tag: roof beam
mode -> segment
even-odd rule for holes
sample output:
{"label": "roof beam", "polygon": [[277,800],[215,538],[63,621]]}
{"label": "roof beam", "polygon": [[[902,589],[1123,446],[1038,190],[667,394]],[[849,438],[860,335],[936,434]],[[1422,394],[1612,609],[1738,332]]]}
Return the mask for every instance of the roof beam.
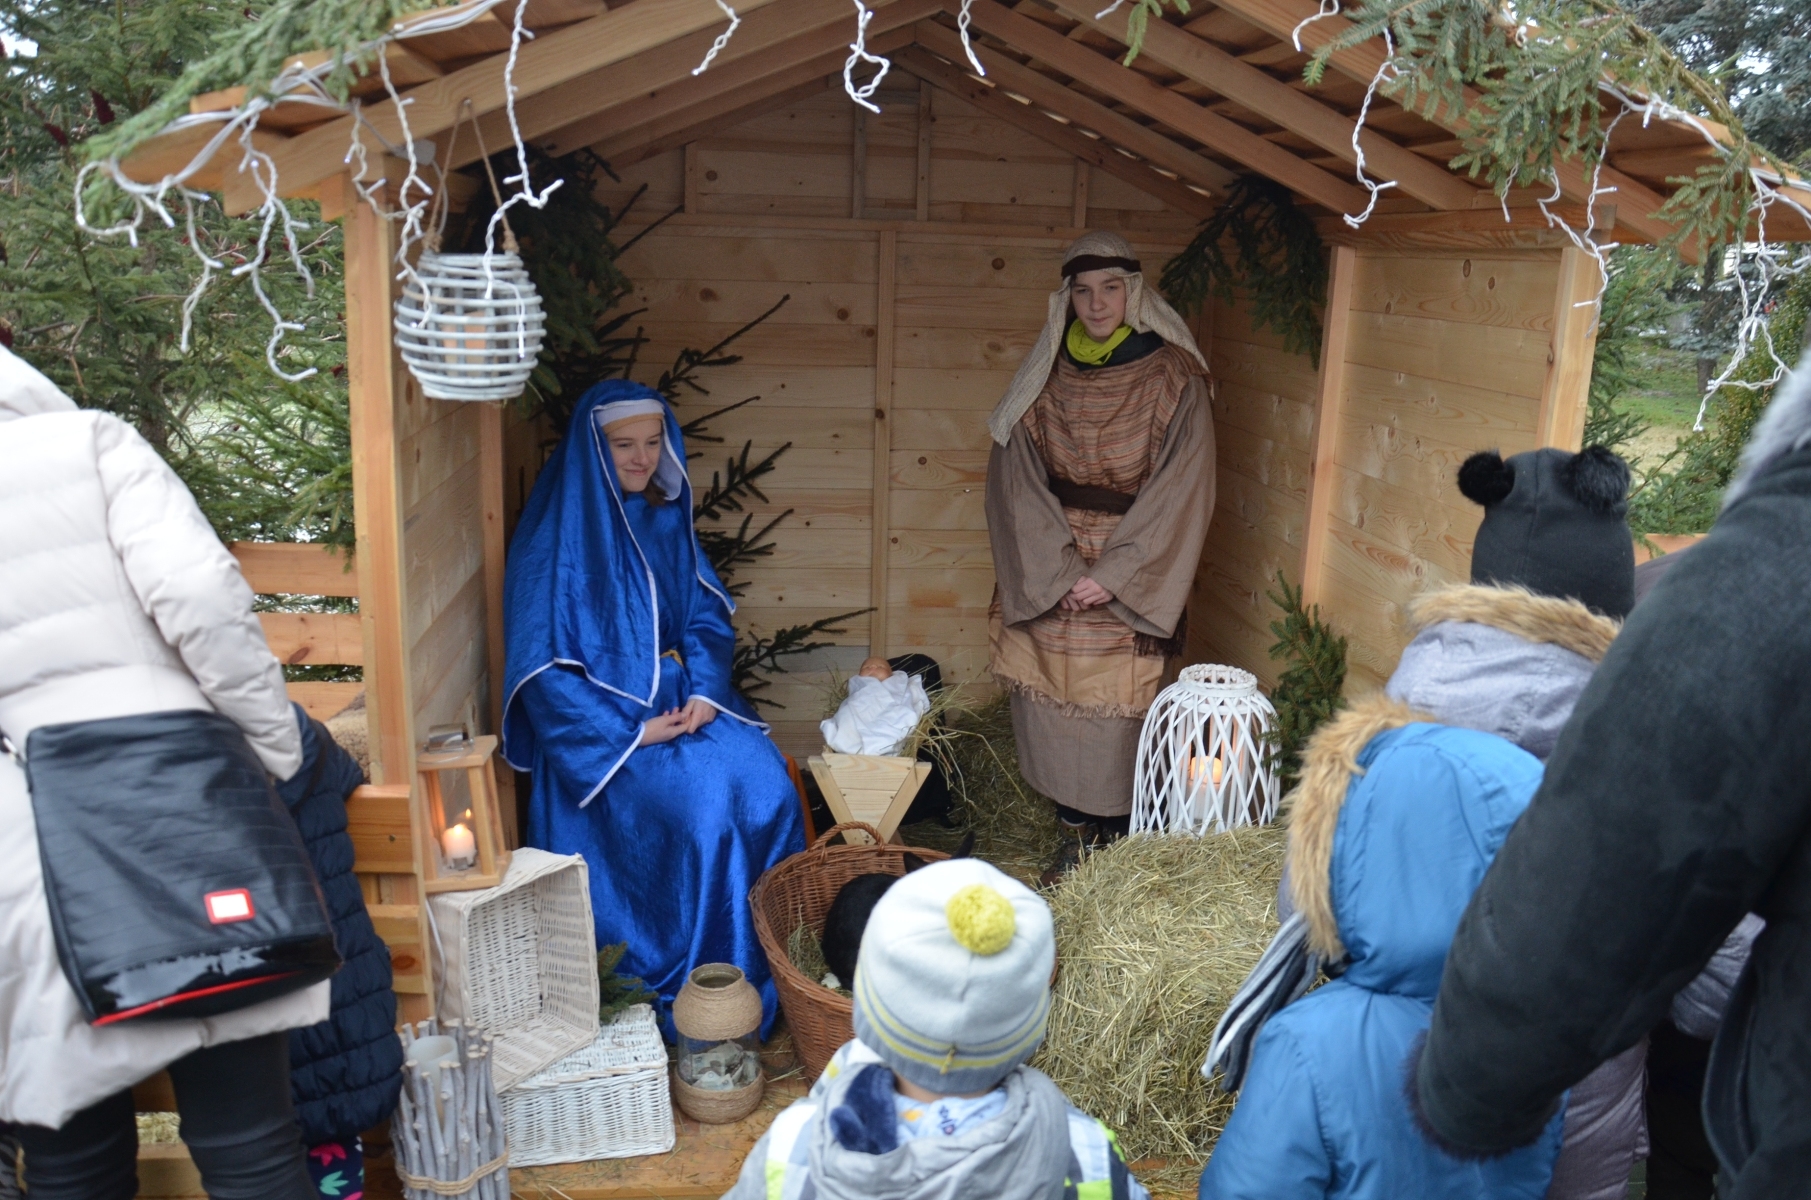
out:
{"label": "roof beam", "polygon": [[[853,21],[847,0],[782,0],[747,17],[731,44],[753,33],[741,56],[728,59],[728,47],[708,72],[695,76],[691,73],[708,44],[708,34],[695,35],[701,44],[676,44],[599,75],[584,77],[540,97],[532,111],[518,110],[525,138],[537,140],[548,153],[563,154],[707,100],[736,105],[744,88],[777,72],[840,50],[836,66],[846,59]],[[940,9],[940,0],[899,0],[876,8],[869,31],[874,37],[907,26]],[[454,162],[475,161],[475,154]]]}
{"label": "roof beam", "polygon": [[1067,76],[1115,98],[1218,153],[1224,154],[1336,213],[1361,211],[1367,200],[1366,193],[1238,125],[1036,21],[1012,11],[991,0],[972,0],[970,11],[972,24]]}
{"label": "roof beam", "polygon": [[[1222,196],[1238,178],[1235,173],[1188,149],[1156,129],[1149,128],[1000,53],[983,46],[976,40],[973,47],[990,79],[1147,160],[1151,164]],[[965,60],[960,37],[953,30],[931,21],[921,21],[915,28],[918,43],[958,66]]]}
{"label": "roof beam", "polygon": [[1089,137],[1075,127],[1061,123],[1030,104],[1019,102],[1000,88],[970,75],[967,69],[943,61],[921,46],[898,51],[894,58],[907,69],[988,114],[1008,122],[1104,172],[1120,178],[1179,211],[1204,219],[1218,207],[1214,201],[1122,154],[1106,141]]}
{"label": "roof beam", "polygon": [[[620,8],[542,35],[521,46],[514,77],[518,88],[518,101],[609,65],[629,62],[688,34],[721,26],[725,18],[713,0],[637,0]],[[506,55],[495,55],[408,91],[407,116],[412,137],[432,137],[451,129],[468,97],[479,114],[503,107]],[[356,123],[348,114],[289,140],[272,153],[281,192],[290,195],[343,170]],[[402,126],[393,101],[365,108],[363,117],[384,138],[395,144],[403,141]],[[739,7],[745,18],[773,0],[741,0]]]}
{"label": "roof beam", "polygon": [[[1352,145],[1355,120],[1211,44],[1159,19],[1148,22],[1141,53],[1166,67],[1302,137],[1351,165],[1358,161]],[[1441,166],[1428,162],[1369,127],[1358,135],[1370,174],[1381,179],[1394,180],[1404,193],[1439,210],[1470,209],[1479,191]],[[1128,13],[1122,8],[1096,20],[1094,0],[1050,0],[1056,10],[1124,44],[1129,44]]]}
{"label": "roof beam", "polygon": [[[1290,39],[1301,25],[1301,43],[1311,53],[1349,28],[1351,23],[1341,16],[1327,16],[1302,25],[1320,12],[1314,0],[1214,0],[1219,7],[1254,24],[1280,39]],[[1652,241],[1660,241],[1675,232],[1674,226],[1653,216],[1665,203],[1665,197],[1631,177],[1606,165],[1602,170],[1599,183],[1617,188],[1613,195],[1619,224]],[[1385,51],[1376,38],[1332,54],[1328,63],[1342,75],[1369,84],[1385,61]],[[1563,196],[1582,203],[1591,193],[1591,175],[1577,161],[1560,160],[1554,166]],[[1470,122],[1465,112],[1456,112],[1445,106],[1419,115],[1463,137],[1470,132]],[[1496,206],[1496,198],[1489,192],[1480,190],[1479,207]],[[1466,110],[1477,100],[1476,92],[1466,92]]]}

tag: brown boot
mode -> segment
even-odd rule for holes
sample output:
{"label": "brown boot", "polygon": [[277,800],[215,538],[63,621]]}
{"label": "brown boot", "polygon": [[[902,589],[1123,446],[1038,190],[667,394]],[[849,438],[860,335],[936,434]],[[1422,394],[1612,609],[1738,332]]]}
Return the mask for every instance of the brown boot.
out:
{"label": "brown boot", "polygon": [[1063,822],[1061,826],[1063,837],[1062,844],[1050,865],[1040,876],[1040,885],[1044,888],[1054,888],[1073,870],[1077,867],[1088,852],[1103,841],[1102,831],[1097,824],[1090,822],[1074,827]]}

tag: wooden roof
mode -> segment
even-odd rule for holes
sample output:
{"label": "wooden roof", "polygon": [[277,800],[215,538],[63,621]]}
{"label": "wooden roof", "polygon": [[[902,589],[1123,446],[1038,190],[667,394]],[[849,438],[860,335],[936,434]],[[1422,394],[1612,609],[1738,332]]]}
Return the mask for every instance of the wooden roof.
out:
{"label": "wooden roof", "polygon": [[[1336,216],[1361,211],[1369,198],[1354,178],[1353,124],[1385,51],[1375,41],[1334,54],[1322,83],[1310,89],[1301,76],[1310,53],[1346,26],[1342,17],[1320,19],[1302,29],[1303,52],[1291,43],[1292,30],[1319,10],[1316,0],[1218,0],[1150,23],[1139,58],[1125,68],[1126,8],[1096,18],[1102,0],[971,0],[971,35],[988,77],[973,76],[955,29],[959,0],[888,0],[874,4],[868,46],[908,70],[1191,213],[1206,214],[1239,174],[1254,171],[1282,184],[1323,215],[1330,237],[1352,236]],[[741,25],[707,72],[691,74],[726,23],[713,0],[529,0],[524,22],[537,36],[523,45],[515,71],[518,119],[524,138],[558,155],[590,145],[619,165],[671,148],[793,98],[841,71],[855,27],[850,0],[741,0]],[[407,97],[410,133],[435,139],[445,160],[456,118],[468,98],[491,150],[510,144],[502,92],[515,0],[489,8],[477,1],[418,15],[387,52],[393,83]],[[1497,196],[1445,166],[1460,147],[1465,115],[1444,112],[1431,121],[1380,96],[1374,100],[1361,142],[1372,179],[1397,183],[1380,198],[1367,235],[1484,234],[1506,227]],[[1665,179],[1691,173],[1715,154],[1698,131],[1680,123],[1625,121],[1616,129],[1599,182],[1598,227],[1613,215],[1612,241],[1652,242],[1672,232],[1655,214],[1671,191]],[[255,139],[276,165],[281,192],[301,196],[343,170],[355,116],[317,103],[290,102],[264,112]],[[188,159],[214,129],[205,125],[163,134],[132,154],[125,167],[136,178],[154,179]],[[356,84],[368,150],[403,141],[401,122],[373,72]],[[1576,161],[1557,168],[1566,217],[1580,227],[1591,179]],[[201,182],[221,189],[234,212],[255,208],[258,192],[228,164]],[[1545,228],[1531,190],[1510,197],[1511,229]],[[1779,206],[1769,220],[1768,237],[1811,241],[1811,228]],[[231,111],[244,101],[243,89],[197,98],[192,112]],[[476,161],[479,145],[468,126],[451,146],[454,167]],[[445,17],[482,9],[469,23],[447,30]],[[1811,190],[1800,184],[1797,197],[1811,207]]]}

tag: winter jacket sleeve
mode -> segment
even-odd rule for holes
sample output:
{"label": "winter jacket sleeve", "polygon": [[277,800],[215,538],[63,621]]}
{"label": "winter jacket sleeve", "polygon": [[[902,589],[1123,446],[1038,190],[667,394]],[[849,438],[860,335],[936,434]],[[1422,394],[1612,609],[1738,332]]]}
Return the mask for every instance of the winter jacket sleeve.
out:
{"label": "winter jacket sleeve", "polygon": [[106,500],[108,536],[134,594],[215,710],[237,723],[266,769],[281,780],[292,776],[301,764],[300,736],[287,699],[281,667],[270,651],[252,607],[252,594],[234,559],[214,533],[187,488],[145,440],[122,421],[105,415],[95,422],[96,464]]}
{"label": "winter jacket sleeve", "polygon": [[1213,1151],[1200,1180],[1198,1200],[1322,1200],[1333,1183],[1333,1169],[1323,1132],[1312,1078],[1301,1045],[1281,1023],[1272,1023],[1261,1032],[1253,1049],[1252,1062],[1235,1109]]}
{"label": "winter jacket sleeve", "polygon": [[1702,972],[1675,997],[1670,1008],[1671,1021],[1680,1031],[1692,1037],[1707,1041],[1714,1038],[1739,977],[1749,958],[1755,940],[1765,928],[1765,921],[1752,913],[1747,915],[1718,949]]}
{"label": "winter jacket sleeve", "polygon": [[1461,1153],[1490,1154],[1533,1141],[1562,1091],[1663,1019],[1676,993],[1697,974],[1746,912],[1760,908],[1782,864],[1805,833],[1811,800],[1806,678],[1811,676],[1811,566],[1801,548],[1811,542],[1811,456],[1800,455],[1729,508],[1714,529],[1633,614],[1581,699],[1548,765],[1544,782],[1469,905],[1452,945],[1417,1078],[1418,1099],[1430,1130]]}

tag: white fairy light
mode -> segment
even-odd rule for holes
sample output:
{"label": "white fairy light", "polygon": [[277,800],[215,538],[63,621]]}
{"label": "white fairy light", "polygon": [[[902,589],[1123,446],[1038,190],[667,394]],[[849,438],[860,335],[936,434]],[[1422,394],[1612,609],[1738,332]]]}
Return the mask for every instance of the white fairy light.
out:
{"label": "white fairy light", "polygon": [[957,20],[958,30],[965,53],[975,72],[985,78],[986,72],[974,50],[970,38],[971,8],[973,0],[962,0]]}
{"label": "white fairy light", "polygon": [[1320,20],[1340,15],[1341,7],[1339,0],[1320,0],[1318,11],[1299,22],[1292,31],[1291,40],[1294,48],[1298,53],[1303,51],[1301,40],[1302,31],[1309,25]]}
{"label": "white fairy light", "polygon": [[[867,30],[874,14],[861,0],[853,0],[858,14],[857,40],[850,44],[851,54],[844,64],[843,75],[846,92],[855,103],[877,114],[882,110],[870,100],[892,66],[888,59],[870,54],[866,48]],[[863,62],[878,66],[878,71],[868,82],[858,87],[853,80],[853,72],[857,64]]]}
{"label": "white fairy light", "polygon": [[1400,185],[1394,180],[1376,182],[1367,175],[1366,160],[1361,138],[1372,102],[1379,87],[1388,79],[1392,79],[1400,72],[1394,65],[1395,51],[1392,37],[1387,27],[1383,32],[1387,52],[1366,90],[1360,111],[1354,123],[1351,142],[1355,158],[1355,174],[1358,182],[1370,194],[1365,210],[1356,217],[1343,213],[1343,220],[1351,228],[1358,229],[1369,219],[1375,209],[1380,193]]}
{"label": "white fairy light", "polygon": [[739,27],[740,18],[735,9],[723,0],[716,0],[718,6],[730,20],[730,26],[713,41],[701,63],[691,72],[693,76],[699,76],[707,70],[718,55],[727,45]]}

